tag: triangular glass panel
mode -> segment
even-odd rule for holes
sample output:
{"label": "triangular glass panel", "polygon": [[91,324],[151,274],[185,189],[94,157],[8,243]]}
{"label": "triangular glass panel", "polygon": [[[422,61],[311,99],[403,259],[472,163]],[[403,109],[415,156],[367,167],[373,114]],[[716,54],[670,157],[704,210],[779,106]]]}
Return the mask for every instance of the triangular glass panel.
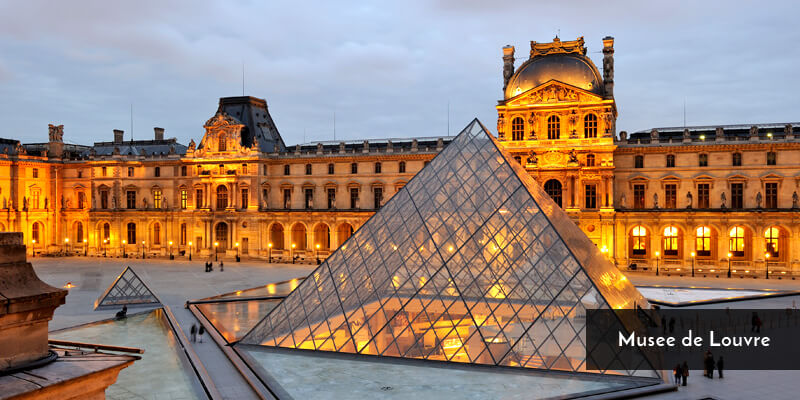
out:
{"label": "triangular glass panel", "polygon": [[162,305],[157,297],[135,272],[129,265],[115,280],[109,287],[95,302],[95,310],[107,308],[116,308],[124,306],[135,306]]}
{"label": "triangular glass panel", "polygon": [[[585,329],[587,309],[649,308],[649,304],[527,173],[504,152],[479,121],[475,120],[390,200],[304,282],[242,339],[242,343],[439,361],[586,372]],[[612,355],[614,362],[603,366],[611,373],[659,376],[643,356],[631,362]],[[620,321],[626,331],[633,329]],[[313,318],[305,313],[313,309]]]}

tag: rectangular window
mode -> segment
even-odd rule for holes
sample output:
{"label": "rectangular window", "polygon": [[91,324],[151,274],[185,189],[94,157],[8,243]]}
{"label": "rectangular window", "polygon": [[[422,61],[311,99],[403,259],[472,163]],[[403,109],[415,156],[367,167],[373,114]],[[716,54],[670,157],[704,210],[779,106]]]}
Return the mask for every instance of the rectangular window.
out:
{"label": "rectangular window", "polygon": [[155,167],[154,172],[154,176],[156,177],[160,177],[161,173],[160,175],[160,167]]}
{"label": "rectangular window", "polygon": [[40,192],[38,191],[34,191],[36,192],[32,192],[32,200],[31,205],[33,209],[39,209],[40,207]]}
{"label": "rectangular window", "polygon": [[154,208],[157,209],[161,209],[161,206],[162,194],[161,190],[155,190],[153,193],[154,204]]}
{"label": "rectangular window", "polygon": [[381,173],[382,169],[382,165],[380,162],[376,162],[374,166],[374,172],[377,174]]}
{"label": "rectangular window", "polygon": [[187,166],[181,166],[181,176],[187,176],[188,171]]}
{"label": "rectangular window", "polygon": [[743,191],[744,183],[731,183],[731,208],[738,209],[743,208]]}
{"label": "rectangular window", "polygon": [[283,189],[283,208],[288,210],[291,206],[291,189],[286,188],[288,189]]}
{"label": "rectangular window", "polygon": [[249,189],[241,189],[241,208],[246,210],[249,206]]}
{"label": "rectangular window", "polygon": [[187,233],[187,226],[185,223],[180,225],[180,245],[186,245]]}
{"label": "rectangular window", "polygon": [[327,208],[329,209],[333,209],[335,208],[336,198],[336,189],[334,188],[328,188],[327,191]]}
{"label": "rectangular window", "polygon": [[102,167],[101,169],[101,173],[103,177],[106,177],[107,175],[107,167]]}
{"label": "rectangular window", "polygon": [[597,209],[597,188],[596,184],[586,184],[584,192],[585,194],[585,208],[590,209]]}
{"label": "rectangular window", "polygon": [[305,174],[308,175],[312,175],[312,164],[306,164],[305,167]]}
{"label": "rectangular window", "polygon": [[358,172],[358,164],[356,163],[352,163],[351,166],[351,174],[357,174]]}
{"label": "rectangular window", "polygon": [[195,204],[195,209],[199,209],[203,208],[204,204],[203,190],[201,189],[197,189],[196,191]]}
{"label": "rectangular window", "polygon": [[180,193],[181,199],[181,209],[187,209],[188,205],[188,193],[186,189],[181,189]]}
{"label": "rectangular window", "polygon": [[402,162],[399,162],[399,166],[398,167],[399,173],[405,173],[406,171],[406,164],[404,161],[400,161]]}
{"label": "rectangular window", "polygon": [[134,191],[127,191],[126,194],[126,203],[127,209],[135,209],[136,207],[136,192]]}
{"label": "rectangular window", "polygon": [[773,166],[776,165],[776,153],[774,152],[768,152],[766,157],[767,163],[767,165]]}
{"label": "rectangular window", "polygon": [[313,207],[313,188],[307,188],[304,190],[305,202],[305,209],[312,209]]}
{"label": "rectangular window", "polygon": [[286,176],[290,175],[290,165],[286,164],[288,165],[284,165],[284,175],[286,175]]}
{"label": "rectangular window", "polygon": [[373,189],[374,201],[374,208],[377,209],[381,207],[383,199],[383,188],[381,187],[374,187]]}
{"label": "rectangular window", "polygon": [[85,193],[83,192],[78,192],[78,207],[79,209],[83,209],[85,205]]}
{"label": "rectangular window", "polygon": [[332,163],[328,164],[328,173],[329,175],[333,175],[334,173],[334,165],[335,164]]}
{"label": "rectangular window", "polygon": [[676,208],[677,204],[677,184],[665,184],[665,208],[672,209]]}
{"label": "rectangular window", "polygon": [[637,184],[633,186],[634,198],[634,209],[641,209],[645,208],[645,185],[641,184]]}
{"label": "rectangular window", "polygon": [[700,168],[701,167],[707,167],[708,165],[708,154],[699,154],[698,159]]}
{"label": "rectangular window", "polygon": [[127,172],[127,176],[130,177],[134,177],[134,168],[132,167],[128,167]]}
{"label": "rectangular window", "polygon": [[32,177],[34,178],[38,178],[39,176],[39,172],[38,168],[34,168],[32,171]]}
{"label": "rectangular window", "polygon": [[269,190],[265,188],[263,189],[262,190],[262,200],[265,208],[268,208],[269,206]]}
{"label": "rectangular window", "polygon": [[634,168],[643,168],[644,160],[644,156],[640,155],[636,155],[634,159]]}
{"label": "rectangular window", "polygon": [[697,203],[697,207],[702,209],[706,209],[710,207],[710,201],[709,203],[710,193],[710,184],[698,184],[697,188],[698,196]]}
{"label": "rectangular window", "polygon": [[101,191],[100,193],[100,197],[101,209],[108,209],[108,191]]}
{"label": "rectangular window", "polygon": [[353,209],[358,209],[359,189],[357,188],[351,188],[350,191],[350,208]]}
{"label": "rectangular window", "polygon": [[241,174],[245,175],[248,174],[248,165],[246,164],[242,164],[241,170]]}
{"label": "rectangular window", "polygon": [[670,154],[666,156],[666,167],[669,168],[674,168],[675,166],[675,156]]}
{"label": "rectangular window", "polygon": [[778,208],[778,203],[777,205],[778,197],[778,184],[775,182],[769,182],[765,184],[765,207],[769,209],[774,209]]}

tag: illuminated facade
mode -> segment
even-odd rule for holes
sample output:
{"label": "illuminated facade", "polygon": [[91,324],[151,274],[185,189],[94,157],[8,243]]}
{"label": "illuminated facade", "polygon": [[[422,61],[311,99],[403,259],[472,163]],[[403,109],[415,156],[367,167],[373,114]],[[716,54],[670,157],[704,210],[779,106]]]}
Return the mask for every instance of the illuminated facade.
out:
{"label": "illuminated facade", "polygon": [[603,76],[586,55],[583,38],[574,41],[532,42],[529,59],[515,69],[513,46],[503,48],[504,99],[498,102],[498,140],[566,211],[589,237],[622,269],[636,263],[638,268],[676,274],[690,274],[693,265],[697,275],[724,276],[730,267],[732,275],[765,276],[768,267],[771,276],[787,276],[800,271],[800,246],[792,245],[792,238],[800,237],[800,229],[794,221],[799,217],[798,199],[800,142],[795,139],[792,127],[798,123],[660,128],[617,135],[614,127],[617,111],[613,94],[614,78],[614,38],[603,38]]}

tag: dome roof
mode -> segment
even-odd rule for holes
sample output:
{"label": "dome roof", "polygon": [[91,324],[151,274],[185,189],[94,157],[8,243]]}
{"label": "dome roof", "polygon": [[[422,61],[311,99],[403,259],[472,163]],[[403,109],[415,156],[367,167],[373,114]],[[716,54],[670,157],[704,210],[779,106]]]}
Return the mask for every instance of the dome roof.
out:
{"label": "dome roof", "polygon": [[505,99],[510,98],[536,87],[550,80],[556,80],[588,91],[603,96],[602,80],[597,69],[591,61],[584,55],[574,54],[552,54],[535,57],[522,64],[509,81],[505,91]]}

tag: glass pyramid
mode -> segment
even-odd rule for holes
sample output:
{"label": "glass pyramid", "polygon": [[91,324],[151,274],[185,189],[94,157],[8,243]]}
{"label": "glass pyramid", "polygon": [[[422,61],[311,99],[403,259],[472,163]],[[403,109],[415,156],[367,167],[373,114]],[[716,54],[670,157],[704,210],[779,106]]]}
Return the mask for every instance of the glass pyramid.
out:
{"label": "glass pyramid", "polygon": [[161,303],[155,295],[134,271],[129,265],[115,280],[109,287],[95,302],[95,310],[103,308],[120,307],[124,305],[130,306],[139,305],[160,305]]}
{"label": "glass pyramid", "polygon": [[[586,371],[585,325],[587,309],[650,308],[646,300],[639,293],[521,167],[507,156],[477,118],[350,238],[242,339],[240,343],[324,351],[529,368]],[[611,349],[595,348],[589,352],[607,361],[599,372],[652,377],[659,376],[646,357],[601,354]]]}

